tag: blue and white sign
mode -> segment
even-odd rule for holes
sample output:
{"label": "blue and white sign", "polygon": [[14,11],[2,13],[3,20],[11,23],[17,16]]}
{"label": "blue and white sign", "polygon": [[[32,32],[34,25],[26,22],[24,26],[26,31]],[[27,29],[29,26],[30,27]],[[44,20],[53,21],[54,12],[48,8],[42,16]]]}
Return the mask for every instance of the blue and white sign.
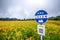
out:
{"label": "blue and white sign", "polygon": [[40,10],[36,12],[35,17],[36,22],[37,22],[42,25],[44,23],[48,20],[48,15],[47,17],[48,13],[44,10]]}
{"label": "blue and white sign", "polygon": [[43,36],[45,36],[45,26],[43,25],[38,25],[37,28],[38,35],[39,34]]}

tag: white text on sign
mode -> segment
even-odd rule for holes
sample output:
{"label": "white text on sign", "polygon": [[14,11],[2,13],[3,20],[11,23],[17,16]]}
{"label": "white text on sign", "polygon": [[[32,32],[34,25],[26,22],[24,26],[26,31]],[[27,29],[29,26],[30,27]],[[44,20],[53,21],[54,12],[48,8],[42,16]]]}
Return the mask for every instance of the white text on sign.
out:
{"label": "white text on sign", "polygon": [[39,16],[35,16],[35,18],[48,18],[47,15],[37,15]]}

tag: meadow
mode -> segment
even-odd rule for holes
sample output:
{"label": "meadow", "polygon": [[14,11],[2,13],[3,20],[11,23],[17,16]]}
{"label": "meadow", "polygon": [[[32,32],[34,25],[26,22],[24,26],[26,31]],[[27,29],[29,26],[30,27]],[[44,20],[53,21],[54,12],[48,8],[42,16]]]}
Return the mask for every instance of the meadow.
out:
{"label": "meadow", "polygon": [[[0,21],[0,40],[40,40],[40,36],[37,32],[37,26],[38,24],[34,21]],[[43,25],[45,25],[45,29],[46,33],[44,37],[43,35],[43,40],[60,40],[60,21],[50,20],[49,20]]]}

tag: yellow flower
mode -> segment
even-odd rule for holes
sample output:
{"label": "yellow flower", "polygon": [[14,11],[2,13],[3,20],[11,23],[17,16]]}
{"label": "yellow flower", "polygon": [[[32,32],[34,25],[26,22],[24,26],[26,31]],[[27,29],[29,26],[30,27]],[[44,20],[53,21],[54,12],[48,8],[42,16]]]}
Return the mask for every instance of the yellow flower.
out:
{"label": "yellow flower", "polygon": [[22,34],[20,32],[16,32],[16,37],[20,36]]}

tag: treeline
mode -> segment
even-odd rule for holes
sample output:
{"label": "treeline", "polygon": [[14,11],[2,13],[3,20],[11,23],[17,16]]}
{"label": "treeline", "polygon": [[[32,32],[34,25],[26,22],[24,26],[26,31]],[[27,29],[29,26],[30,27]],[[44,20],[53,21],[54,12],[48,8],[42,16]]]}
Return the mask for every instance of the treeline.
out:
{"label": "treeline", "polygon": [[31,20],[35,20],[33,19],[24,19],[26,18],[22,19],[12,18],[0,18],[0,20],[5,21],[22,21],[26,20],[24,21]]}
{"label": "treeline", "polygon": [[49,17],[49,20],[60,20],[60,16],[55,16],[57,17]]}
{"label": "treeline", "polygon": [[[24,21],[30,20],[28,21],[32,20],[36,20],[34,19],[24,19],[26,18],[22,19],[12,18],[0,18],[0,20],[5,21],[23,21],[26,20]],[[60,16],[55,16],[57,17],[49,17],[49,20],[60,20]]]}
{"label": "treeline", "polygon": [[17,18],[0,18],[0,20],[17,20]]}

